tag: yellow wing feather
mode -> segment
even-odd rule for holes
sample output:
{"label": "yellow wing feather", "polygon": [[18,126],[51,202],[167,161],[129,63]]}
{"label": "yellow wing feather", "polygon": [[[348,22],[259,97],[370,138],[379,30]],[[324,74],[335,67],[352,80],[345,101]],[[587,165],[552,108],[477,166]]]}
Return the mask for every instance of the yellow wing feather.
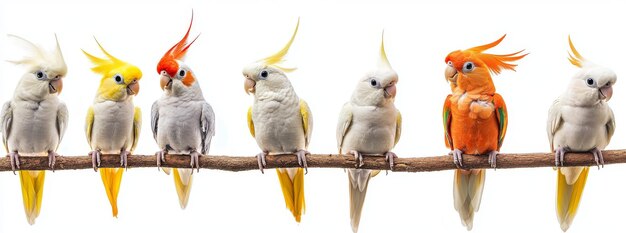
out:
{"label": "yellow wing feather", "polygon": [[249,107],[247,114],[247,121],[249,130],[253,138],[254,136],[255,138],[255,131],[254,124],[252,118],[252,107],[253,106]]}
{"label": "yellow wing feather", "polygon": [[94,111],[93,107],[90,107],[88,110],[85,123],[85,130],[87,141],[91,148],[92,129],[94,120]]}
{"label": "yellow wing feather", "polygon": [[305,147],[309,148],[308,147],[311,137],[313,122],[311,111],[308,105],[305,101],[301,99],[299,104],[300,108],[300,112],[302,117],[304,133],[305,133]]}
{"label": "yellow wing feather", "polygon": [[401,135],[402,121],[402,117],[400,111],[397,111],[396,122],[396,131],[395,135],[394,146],[399,142]]}
{"label": "yellow wing feather", "polygon": [[142,119],[142,113],[140,108],[139,107],[135,107],[133,122],[133,142],[130,150],[132,153],[135,149],[137,145],[139,138],[141,129]]}

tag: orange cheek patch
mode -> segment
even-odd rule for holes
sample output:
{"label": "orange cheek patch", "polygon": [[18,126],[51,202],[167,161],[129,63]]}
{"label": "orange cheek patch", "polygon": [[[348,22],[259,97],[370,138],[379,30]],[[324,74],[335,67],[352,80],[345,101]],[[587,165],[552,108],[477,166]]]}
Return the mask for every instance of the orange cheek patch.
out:
{"label": "orange cheek patch", "polygon": [[182,83],[187,86],[191,86],[195,81],[195,79],[191,72],[188,72],[186,76],[182,79]]}

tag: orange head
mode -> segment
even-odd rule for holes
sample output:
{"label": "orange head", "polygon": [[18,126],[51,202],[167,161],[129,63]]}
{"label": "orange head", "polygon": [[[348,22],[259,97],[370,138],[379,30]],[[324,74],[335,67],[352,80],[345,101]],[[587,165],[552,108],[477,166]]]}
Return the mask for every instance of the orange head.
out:
{"label": "orange head", "polygon": [[483,51],[487,50],[496,46],[505,38],[506,34],[499,39],[491,43],[463,50],[454,51],[448,54],[445,60],[448,66],[445,73],[447,81],[454,82],[454,86],[464,92],[471,92],[475,94],[482,94],[491,95],[495,93],[495,87],[491,78],[490,72],[498,75],[503,69],[514,70],[517,65],[512,63],[526,56],[527,54],[521,54],[524,50],[509,54],[499,55],[483,53]]}
{"label": "orange head", "polygon": [[191,27],[193,23],[193,11],[190,25],[184,37],[164,54],[157,66],[157,71],[161,76],[161,89],[171,89],[171,87],[173,80],[178,80],[188,87],[192,85],[195,81],[195,77],[191,71],[182,61],[188,49],[195,41],[199,35],[190,42],[188,43],[188,39]]}

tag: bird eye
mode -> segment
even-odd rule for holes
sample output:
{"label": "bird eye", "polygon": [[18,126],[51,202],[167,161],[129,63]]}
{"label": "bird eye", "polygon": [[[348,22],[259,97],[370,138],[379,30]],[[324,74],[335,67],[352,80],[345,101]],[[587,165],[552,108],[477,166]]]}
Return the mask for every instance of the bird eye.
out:
{"label": "bird eye", "polygon": [[373,87],[375,87],[379,84],[378,83],[375,79],[372,79],[370,81],[370,85]]}
{"label": "bird eye", "polygon": [[594,79],[590,78],[587,78],[586,80],[586,84],[591,87],[595,86],[596,83]]}
{"label": "bird eye", "polygon": [[268,76],[269,75],[267,71],[266,70],[262,70],[264,71],[261,71],[260,75],[262,79],[266,79]]}
{"label": "bird eye", "polygon": [[38,79],[43,80],[41,79],[46,79],[47,77],[46,73],[45,73],[42,71],[37,71],[35,74],[37,78]]}
{"label": "bird eye", "polygon": [[473,62],[465,62],[463,66],[463,70],[464,74],[466,72],[470,72],[474,70],[475,66]]}
{"label": "bird eye", "polygon": [[180,77],[184,77],[186,73],[185,70],[181,69],[180,69],[178,73],[178,74]]}
{"label": "bird eye", "polygon": [[114,81],[119,84],[123,84],[124,82],[122,81],[124,81],[122,76],[120,74],[116,74],[114,77]]}
{"label": "bird eye", "polygon": [[452,61],[448,61],[447,64],[448,66],[453,67],[453,65]]}

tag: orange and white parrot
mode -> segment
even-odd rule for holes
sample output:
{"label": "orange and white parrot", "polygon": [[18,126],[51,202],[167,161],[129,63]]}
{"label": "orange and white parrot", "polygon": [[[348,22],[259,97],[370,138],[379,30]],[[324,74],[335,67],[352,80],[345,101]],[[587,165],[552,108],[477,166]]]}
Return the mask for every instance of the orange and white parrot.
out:
{"label": "orange and white parrot", "polygon": [[254,94],[254,103],[248,110],[247,116],[250,133],[255,139],[262,152],[257,155],[259,166],[262,172],[265,165],[265,155],[289,155],[296,154],[299,164],[304,168],[278,168],[277,172],[283,194],[287,207],[292,213],[296,221],[300,221],[305,209],[304,188],[304,175],[306,167],[306,160],[307,148],[310,142],[313,126],[313,120],[311,111],[305,101],[298,97],[285,73],[295,69],[279,66],[290,47],[297,33],[299,24],[299,19],[296,28],[289,42],[277,53],[247,66],[243,70],[245,92]]}
{"label": "orange and white parrot", "polygon": [[[571,50],[569,61],[575,66],[582,68],[572,78],[564,93],[554,101],[549,111],[547,125],[547,131],[551,149],[555,154],[555,166],[562,166],[565,153],[570,152],[589,152],[593,155],[599,169],[604,162],[601,150],[607,146],[615,130],[615,118],[613,112],[607,103],[613,95],[613,86],[617,80],[616,74],[610,69],[592,63],[583,58],[575,48],[570,38],[569,45]],[[563,231],[567,231],[575,217],[590,167],[562,167],[557,169],[557,177],[556,208],[558,220]]]}
{"label": "orange and white parrot", "polygon": [[[141,112],[139,107],[134,106],[132,97],[139,93],[139,81],[143,75],[140,69],[109,54],[96,39],[96,43],[107,58],[96,57],[84,51],[83,52],[94,65],[92,71],[102,76],[93,104],[89,109],[86,117],[85,130],[87,141],[93,151],[88,152],[92,159],[92,163],[95,171],[100,164],[100,155],[105,154],[120,154],[120,163],[123,167],[127,167],[127,157],[136,149],[141,127]],[[113,217],[117,217],[118,211],[117,200],[124,168],[101,168],[100,172],[106,193],[112,208]]]}
{"label": "orange and white parrot", "polygon": [[[67,68],[57,39],[55,51],[47,51],[34,43],[17,36],[9,35],[29,50],[30,54],[21,59],[10,62],[26,67],[26,72],[21,78],[14,92],[13,98],[3,105],[0,115],[0,131],[3,143],[10,159],[13,170],[20,168],[19,156],[47,156],[49,160],[49,166],[54,170],[56,151],[62,139],[68,124],[68,111],[66,106],[58,97],[62,90],[63,84],[62,79],[66,76]],[[28,223],[33,225],[41,210],[45,176],[45,171],[24,171],[19,172],[24,208]]]}
{"label": "orange and white parrot", "polygon": [[[187,42],[193,21],[193,13],[192,19],[186,34],[181,40],[166,52],[157,65],[157,71],[160,75],[160,84],[163,91],[162,97],[153,103],[151,113],[151,127],[153,135],[160,149],[156,154],[157,158],[157,166],[160,167],[162,161],[165,161],[165,154],[182,154],[191,156],[190,169],[174,168],[174,181],[179,200],[180,207],[184,209],[187,205],[193,181],[192,176],[194,167],[199,169],[199,156],[208,154],[210,147],[211,140],[215,133],[215,117],[212,107],[205,100],[199,83],[194,72],[182,61],[188,49],[195,40]],[[169,174],[169,169],[163,170]]]}
{"label": "orange and white parrot", "polygon": [[517,66],[513,62],[522,58],[528,54],[520,54],[523,50],[511,54],[499,55],[482,53],[486,50],[496,46],[504,39],[505,35],[496,41],[488,44],[464,50],[459,50],[449,53],[445,59],[447,66],[445,74],[448,81],[455,81],[450,85],[454,92],[445,99],[443,110],[443,121],[445,136],[445,143],[454,159],[454,163],[460,168],[455,171],[453,196],[455,209],[459,212],[462,223],[468,230],[472,230],[474,212],[478,211],[485,180],[485,169],[463,169],[463,154],[474,155],[488,155],[490,165],[496,169],[496,158],[502,145],[507,129],[507,110],[503,98],[497,93],[490,73],[498,74],[504,69],[513,70]]}

